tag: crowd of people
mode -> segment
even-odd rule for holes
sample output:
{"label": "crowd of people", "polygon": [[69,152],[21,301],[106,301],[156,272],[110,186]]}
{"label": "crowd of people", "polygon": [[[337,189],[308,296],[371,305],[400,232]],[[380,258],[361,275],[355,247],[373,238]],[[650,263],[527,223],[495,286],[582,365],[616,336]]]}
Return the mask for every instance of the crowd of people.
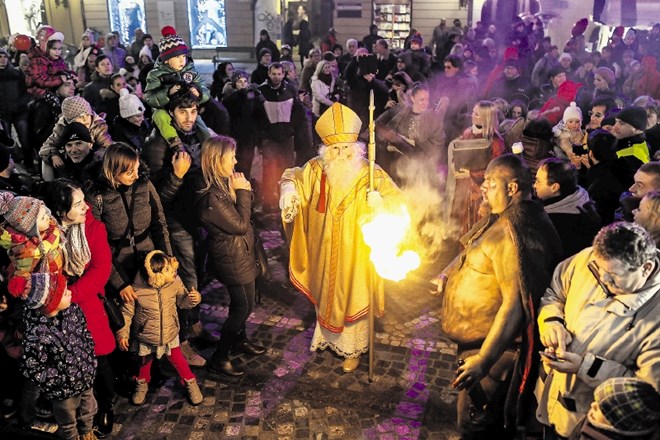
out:
{"label": "crowd of people", "polygon": [[[264,218],[280,213],[290,248],[289,281],[313,303],[318,317],[310,350],[329,348],[344,359],[343,371],[354,372],[367,349],[368,309],[384,312],[383,281],[376,274],[360,236],[360,222],[367,213],[405,203],[421,183],[437,204],[417,224],[443,231],[444,251],[454,260],[433,280],[442,299],[441,331],[458,345],[459,365],[452,385],[458,389],[458,426],[462,439],[511,438],[524,430],[528,438],[651,438],[660,420],[660,379],[658,310],[660,298],[660,73],[655,69],[660,50],[660,23],[645,31],[615,27],[607,46],[585,50],[586,19],[577,22],[561,51],[545,34],[542,23],[525,17],[504,30],[480,21],[472,28],[440,21],[428,46],[414,29],[396,54],[372,24],[366,37],[339,44],[332,28],[319,49],[306,41],[299,72],[289,43],[278,48],[264,29],[256,48],[257,64],[251,73],[222,62],[206,85],[184,40],[168,25],[157,42],[139,29],[126,47],[113,32],[98,41],[95,32],[85,30],[72,66],[62,58],[63,33],[44,25],[33,36],[13,35],[0,50],[0,243],[4,252],[0,356],[7,387],[0,387],[3,416],[33,427],[36,411],[52,411],[61,438],[102,438],[112,433],[117,388],[131,384],[130,399],[137,406],[145,402],[156,359],[165,356],[177,371],[191,404],[198,405],[204,398],[191,367],[206,367],[211,373],[240,378],[246,372],[231,360],[236,354],[263,355],[267,350],[249,340],[245,325],[255,305],[260,246],[254,220],[255,206]],[[213,278],[227,287],[231,305],[219,339],[205,331],[199,317],[200,291]],[[190,343],[198,338],[218,344],[210,360],[203,359]],[[374,136],[377,165],[371,180],[363,144]],[[253,176],[255,154],[261,155],[263,176]]]}

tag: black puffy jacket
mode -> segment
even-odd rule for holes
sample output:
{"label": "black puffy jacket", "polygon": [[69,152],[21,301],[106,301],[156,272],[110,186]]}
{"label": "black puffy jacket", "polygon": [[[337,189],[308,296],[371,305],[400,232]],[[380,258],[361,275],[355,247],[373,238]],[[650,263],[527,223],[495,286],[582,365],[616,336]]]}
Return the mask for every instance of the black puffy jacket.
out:
{"label": "black puffy jacket", "polygon": [[196,182],[197,194],[196,203],[200,221],[208,234],[208,256],[207,269],[220,281],[226,285],[240,285],[247,284],[255,280],[257,276],[257,269],[254,245],[254,231],[250,221],[252,200],[252,192],[245,190],[237,190],[235,203],[226,189],[214,186],[204,191],[200,190],[205,186],[199,178]]}

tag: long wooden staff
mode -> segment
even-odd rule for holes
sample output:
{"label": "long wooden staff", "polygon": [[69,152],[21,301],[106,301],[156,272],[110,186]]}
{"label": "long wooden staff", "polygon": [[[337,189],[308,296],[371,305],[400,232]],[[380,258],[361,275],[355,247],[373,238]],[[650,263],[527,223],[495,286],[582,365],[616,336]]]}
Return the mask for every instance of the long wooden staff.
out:
{"label": "long wooden staff", "polygon": [[[374,93],[372,89],[370,92],[369,115],[369,139],[368,150],[369,172],[369,191],[374,191],[374,171],[376,150],[375,131],[374,112],[375,108],[374,101]],[[374,318],[375,314],[374,293],[374,287],[370,288],[369,317],[369,365],[368,378],[369,382],[373,382],[374,352]]]}

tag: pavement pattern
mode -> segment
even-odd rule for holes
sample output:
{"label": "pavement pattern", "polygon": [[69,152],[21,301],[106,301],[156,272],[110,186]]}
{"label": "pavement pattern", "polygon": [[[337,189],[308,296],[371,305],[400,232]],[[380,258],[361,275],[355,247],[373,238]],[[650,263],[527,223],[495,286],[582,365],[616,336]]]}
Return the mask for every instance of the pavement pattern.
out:
{"label": "pavement pattern", "polygon": [[[368,355],[362,356],[359,368],[353,373],[343,374],[342,359],[328,350],[311,353],[309,349],[315,325],[315,312],[310,302],[289,284],[287,272],[287,251],[275,218],[271,217],[261,224],[261,235],[275,279],[262,289],[262,300],[248,321],[247,332],[252,341],[267,348],[267,352],[260,356],[241,355],[234,359],[247,374],[237,379],[211,374],[203,368],[193,369],[205,399],[198,407],[188,403],[184,388],[165,359],[161,360],[161,368],[168,377],[160,387],[150,389],[145,405],[132,406],[126,397],[119,397],[115,406],[115,426],[110,438],[128,440],[184,439],[189,440],[230,439],[251,440],[310,440],[351,439],[381,440],[426,439],[451,440],[458,439],[455,427],[456,392],[449,386],[456,363],[456,347],[441,335],[439,323],[439,299],[430,295],[428,281],[438,267],[422,267],[402,282],[386,284],[386,315],[376,320],[374,377],[371,383],[368,379]],[[213,281],[203,290],[202,321],[206,330],[217,336],[228,313],[229,295],[220,283]],[[213,344],[198,342],[196,346],[207,360],[214,350]]]}

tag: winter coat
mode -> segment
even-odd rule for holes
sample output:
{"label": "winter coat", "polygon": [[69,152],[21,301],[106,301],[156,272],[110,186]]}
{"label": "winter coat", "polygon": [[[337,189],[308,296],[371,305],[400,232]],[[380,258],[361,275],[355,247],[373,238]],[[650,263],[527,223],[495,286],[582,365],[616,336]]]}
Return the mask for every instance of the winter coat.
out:
{"label": "winter coat", "polygon": [[602,222],[596,210],[595,204],[590,198],[586,190],[579,186],[575,192],[562,198],[555,198],[543,200],[544,207],[557,231],[562,242],[564,252],[562,258],[571,256],[592,244],[594,238],[601,226]]}
{"label": "winter coat", "polygon": [[252,72],[250,76],[250,82],[254,84],[259,85],[263,84],[268,78],[268,66],[264,66],[263,64],[258,64],[256,68]]}
{"label": "winter coat", "polygon": [[[112,188],[99,170],[97,179],[89,188],[87,192],[87,199],[93,209],[94,216],[105,223],[112,256],[113,267],[107,286],[113,294],[132,284],[138,269],[138,253],[148,252],[157,249],[171,255],[172,253],[167,226],[159,196],[156,190],[149,180],[146,167],[140,166],[140,177],[129,187],[121,185],[117,188]],[[132,220],[134,231],[133,235],[135,246],[131,246],[130,240],[128,236],[129,227],[128,216],[122,200],[122,194],[126,199],[128,206],[134,205]]]}
{"label": "winter coat", "polygon": [[110,125],[118,117],[120,113],[119,104],[119,97],[120,95],[111,88],[101,89],[99,93],[100,93],[101,99],[100,109],[94,109],[99,113],[105,113],[105,119]]}
{"label": "winter coat", "polygon": [[91,254],[91,258],[81,276],[76,279],[69,279],[69,288],[72,293],[72,301],[80,306],[87,322],[87,326],[94,342],[95,355],[100,356],[107,355],[113,352],[116,346],[114,336],[109,324],[108,318],[103,304],[98,295],[105,295],[104,287],[110,276],[112,261],[105,225],[94,218],[93,212],[90,208],[86,213],[85,232]]}
{"label": "winter coat", "polygon": [[168,231],[172,233],[185,230],[193,236],[198,225],[198,221],[195,214],[194,201],[193,176],[200,166],[201,145],[208,136],[205,132],[198,130],[188,133],[176,131],[183,144],[183,148],[191,157],[191,167],[181,180],[174,173],[172,162],[173,152],[156,127],[143,146],[142,157],[150,171],[149,178],[158,192],[163,208],[163,212],[167,222]]}
{"label": "winter coat", "polygon": [[33,46],[28,52],[28,56],[30,60],[29,73],[26,78],[26,82],[27,92],[37,98],[41,97],[48,91],[52,91],[60,86],[63,82],[62,75],[76,75],[73,71],[69,70],[67,64],[61,57],[54,60],[45,53],[37,46]]}
{"label": "winter coat", "polygon": [[268,36],[266,40],[260,40],[255,47],[256,59],[261,60],[259,55],[261,50],[265,48],[271,51],[272,58],[272,62],[280,62],[280,52],[275,43]]}
{"label": "winter coat", "polygon": [[91,151],[80,163],[74,163],[66,154],[63,159],[64,166],[60,168],[54,168],[55,179],[64,178],[72,180],[81,185],[85,185],[96,178],[94,174],[99,164],[103,160]]}
{"label": "winter coat", "polygon": [[155,62],[154,66],[147,75],[147,82],[144,91],[144,101],[153,108],[165,108],[169,102],[169,91],[172,86],[183,83],[195,87],[200,93],[199,101],[201,105],[210,99],[210,92],[202,77],[197,71],[191,59],[187,63],[180,71],[176,71],[163,62],[159,60]]}
{"label": "winter coat", "polygon": [[236,202],[232,199],[228,191],[214,186],[205,190],[202,179],[196,179],[196,206],[200,222],[208,234],[208,251],[207,270],[225,285],[243,285],[254,281],[257,276],[256,256],[254,246],[254,231],[250,221],[252,202],[252,192],[245,190],[236,190]]}
{"label": "winter coat", "polygon": [[93,387],[97,364],[94,354],[94,343],[87,326],[85,317],[78,305],[73,304],[61,311],[55,317],[47,317],[36,310],[25,308],[23,318],[25,329],[22,343],[23,355],[21,361],[21,370],[24,378],[35,383],[47,399],[63,400],[80,394]]}
{"label": "winter coat", "polygon": [[[544,333],[547,318],[562,318],[573,342],[567,344],[566,351],[581,355],[583,360],[578,372],[574,374],[562,373],[555,370],[544,371],[547,375],[538,379],[535,393],[538,400],[537,419],[546,426],[553,425],[558,434],[565,437],[569,436],[577,424],[588,412],[596,386],[611,377],[636,377],[653,385],[657,389],[660,385],[660,328],[657,324],[657,318],[660,313],[660,258],[655,258],[655,268],[642,288],[635,293],[618,295],[614,298],[605,296],[603,290],[587,266],[594,258],[594,250],[590,247],[557,265],[550,286],[541,300],[538,319],[540,333]],[[567,409],[571,403],[575,405],[574,412]],[[559,395],[565,403],[558,402]]]}
{"label": "winter coat", "polygon": [[243,89],[225,96],[222,101],[230,116],[230,134],[237,142],[238,146],[254,147],[257,143],[257,134],[254,128],[257,115],[257,105],[263,98],[258,91],[253,90]]}
{"label": "winter coat", "polygon": [[627,189],[617,176],[618,172],[615,165],[617,161],[603,161],[591,166],[586,173],[584,180],[584,185],[588,192],[591,199],[595,202],[598,213],[602,220],[603,225],[611,224],[614,220],[614,213],[619,206],[619,197]]}
{"label": "winter coat", "polygon": [[[64,158],[63,147],[60,151],[60,140],[62,132],[67,124],[63,116],[61,116],[55,125],[51,134],[41,147],[39,151],[40,158],[48,164],[52,164],[52,156],[57,155]],[[93,119],[89,131],[94,143],[94,148],[97,152],[99,148],[106,148],[113,142],[108,132],[108,126],[104,119],[95,113],[92,115]]]}
{"label": "winter coat", "polygon": [[114,142],[122,142],[126,143],[134,148],[139,152],[141,152],[144,144],[152,131],[151,123],[145,118],[139,127],[120,116],[115,119],[113,124],[109,127],[110,134]]}
{"label": "winter coat", "polygon": [[25,82],[26,81],[24,73],[20,70],[12,66],[10,62],[4,69],[0,69],[0,95],[3,99],[0,99],[0,118],[5,119],[10,119],[14,114],[26,112],[30,96],[27,92]]}
{"label": "winter coat", "polygon": [[50,225],[46,231],[41,232],[40,237],[30,237],[8,225],[0,226],[0,247],[7,251],[10,261],[8,272],[8,291],[14,296],[20,296],[25,300],[30,290],[29,286],[30,274],[34,271],[60,273],[63,266],[63,256],[61,250],[62,231],[52,217]]}
{"label": "winter coat", "polygon": [[258,88],[264,99],[259,101],[257,108],[258,123],[261,138],[276,141],[286,140],[293,137],[297,151],[303,151],[311,145],[311,127],[304,108],[293,86],[283,80],[279,88],[273,88],[269,80]]}
{"label": "winter coat", "polygon": [[97,113],[101,113],[106,111],[106,104],[101,94],[102,90],[110,88],[111,84],[110,76],[105,77],[98,74],[98,72],[94,72],[91,77],[92,81],[88,84],[87,84],[83,90],[82,97],[89,102],[93,110]]}
{"label": "winter coat", "polygon": [[113,47],[106,45],[102,50],[103,54],[109,58],[112,63],[114,72],[118,72],[120,68],[124,68],[126,54],[127,54],[125,50],[119,47]]}
{"label": "winter coat", "polygon": [[35,148],[42,146],[49,136],[53,133],[54,127],[61,115],[61,99],[54,95],[46,94],[40,99],[34,100],[29,104],[28,117],[28,130],[31,145]]}
{"label": "winter coat", "polygon": [[177,312],[177,308],[188,309],[192,308],[187,291],[178,275],[174,281],[160,288],[150,287],[140,272],[132,285],[138,298],[133,302],[123,302],[122,311],[125,321],[125,326],[117,332],[117,338],[136,340],[143,344],[153,346],[162,346],[172,342],[178,336],[180,326]]}
{"label": "winter coat", "polygon": [[334,90],[335,82],[335,78],[333,77],[330,85],[328,85],[318,78],[314,77],[311,83],[311,87],[313,100],[312,102],[314,115],[318,117],[328,108],[335,102],[327,97],[331,94],[330,93]]}

